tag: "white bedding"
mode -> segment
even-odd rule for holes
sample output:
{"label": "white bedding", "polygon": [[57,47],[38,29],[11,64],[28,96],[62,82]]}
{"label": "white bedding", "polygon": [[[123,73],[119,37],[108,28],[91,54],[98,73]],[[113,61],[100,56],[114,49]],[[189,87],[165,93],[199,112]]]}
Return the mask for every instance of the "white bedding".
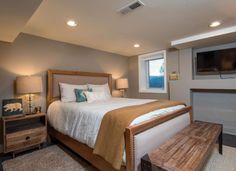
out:
{"label": "white bedding", "polygon": [[[108,112],[115,109],[127,106],[136,105],[147,103],[154,100],[140,99],[116,98],[112,98],[104,101],[98,101],[90,103],[85,102],[79,103],[73,102],[69,103],[65,103],[60,101],[56,101],[52,103],[49,107],[47,112],[49,121],[51,125],[58,131],[75,139],[82,143],[86,144],[93,149],[94,147],[99,129],[103,116]],[[171,107],[154,111],[141,116],[135,119],[131,124],[132,125],[140,123],[154,117],[173,111],[184,108],[184,105],[180,105]]]}

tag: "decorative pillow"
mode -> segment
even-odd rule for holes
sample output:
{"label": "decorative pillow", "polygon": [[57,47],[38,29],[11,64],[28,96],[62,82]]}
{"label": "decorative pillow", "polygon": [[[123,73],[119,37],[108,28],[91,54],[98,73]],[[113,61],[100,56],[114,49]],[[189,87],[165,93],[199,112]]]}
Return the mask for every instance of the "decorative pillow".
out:
{"label": "decorative pillow", "polygon": [[94,91],[92,92],[104,92],[105,96],[107,99],[112,97],[111,96],[111,95],[108,83],[101,85],[88,84],[88,87]]}
{"label": "decorative pillow", "polygon": [[107,100],[107,98],[105,92],[99,91],[101,92],[93,92],[85,91],[84,93],[86,96],[87,102],[90,103],[96,101]]}
{"label": "decorative pillow", "polygon": [[92,92],[92,89],[82,90],[84,89],[76,89],[74,90],[75,92],[76,98],[76,102],[83,102],[87,101],[87,99],[85,93],[86,92]]}
{"label": "decorative pillow", "polygon": [[59,83],[61,97],[61,101],[64,102],[75,102],[76,100],[76,96],[74,90],[77,89],[84,89],[84,90],[88,89],[88,86],[86,85],[76,85],[63,83]]}

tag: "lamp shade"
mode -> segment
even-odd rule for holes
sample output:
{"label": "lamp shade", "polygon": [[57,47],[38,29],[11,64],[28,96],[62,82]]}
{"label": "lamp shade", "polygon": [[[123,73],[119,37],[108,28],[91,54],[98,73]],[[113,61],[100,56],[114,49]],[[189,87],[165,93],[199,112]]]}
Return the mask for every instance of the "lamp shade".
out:
{"label": "lamp shade", "polygon": [[119,89],[127,89],[129,87],[128,83],[128,79],[126,78],[122,78],[117,80],[116,81],[116,88]]}
{"label": "lamp shade", "polygon": [[22,94],[37,93],[41,93],[43,89],[42,86],[42,77],[38,76],[20,76],[22,77],[17,77],[16,80],[16,90],[18,94]]}

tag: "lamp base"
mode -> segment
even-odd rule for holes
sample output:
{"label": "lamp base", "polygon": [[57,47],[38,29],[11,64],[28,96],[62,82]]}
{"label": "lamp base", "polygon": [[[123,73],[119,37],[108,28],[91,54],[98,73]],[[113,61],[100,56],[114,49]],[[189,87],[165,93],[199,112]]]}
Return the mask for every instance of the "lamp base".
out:
{"label": "lamp base", "polygon": [[120,90],[122,94],[121,97],[124,98],[126,96],[125,89],[122,89]]}
{"label": "lamp base", "polygon": [[32,94],[31,93],[29,94],[28,105],[29,103],[28,108],[28,114],[32,114]]}

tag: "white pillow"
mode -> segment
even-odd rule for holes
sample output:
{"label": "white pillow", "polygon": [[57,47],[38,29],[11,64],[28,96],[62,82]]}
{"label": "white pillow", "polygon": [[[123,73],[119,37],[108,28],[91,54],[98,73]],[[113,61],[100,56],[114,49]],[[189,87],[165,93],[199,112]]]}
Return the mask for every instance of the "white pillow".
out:
{"label": "white pillow", "polygon": [[105,92],[102,91],[98,92],[93,92],[85,91],[84,93],[86,97],[88,103],[90,103],[96,101],[107,100],[107,96],[106,96]]}
{"label": "white pillow", "polygon": [[86,85],[75,85],[63,83],[59,83],[60,90],[61,96],[61,101],[64,102],[75,102],[76,100],[76,96],[74,90],[77,89],[82,89],[87,90],[88,88],[88,86]]}
{"label": "white pillow", "polygon": [[108,83],[101,85],[88,84],[88,87],[90,90],[91,88],[93,92],[104,92],[107,99],[112,97],[111,96],[111,95]]}

